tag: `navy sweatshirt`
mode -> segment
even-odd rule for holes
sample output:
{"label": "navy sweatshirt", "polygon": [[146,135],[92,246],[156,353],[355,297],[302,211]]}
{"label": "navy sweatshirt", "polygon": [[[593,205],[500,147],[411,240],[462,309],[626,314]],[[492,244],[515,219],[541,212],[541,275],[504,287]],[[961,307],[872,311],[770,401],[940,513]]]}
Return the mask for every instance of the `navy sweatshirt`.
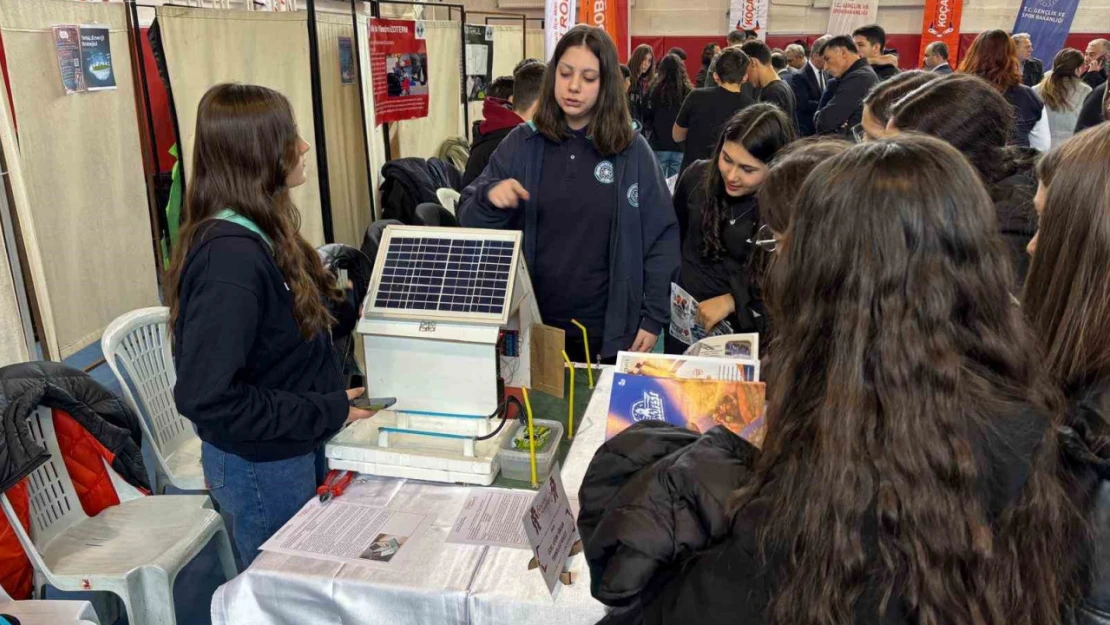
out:
{"label": "navy sweatshirt", "polygon": [[222,450],[255,462],[280,460],[310,453],[342,427],[349,409],[338,357],[326,332],[304,341],[293,315],[292,295],[266,243],[257,234],[238,224],[214,220],[202,233],[187,256],[180,283],[179,313],[174,329],[174,355],[177,377],[174,395],[179,412],[195,424],[200,439]]}
{"label": "navy sweatshirt", "polygon": [[[665,180],[646,139],[638,135],[624,152],[605,159],[594,171],[594,179],[611,188],[614,208],[609,233],[609,275],[600,356],[607,358],[632,345],[639,328],[658,336],[670,320],[670,283],[679,266],[678,226]],[[482,175],[463,191],[458,210],[461,226],[475,228],[523,230],[523,252],[531,275],[536,273],[540,228],[540,196],[544,175],[554,171],[544,166],[547,140],[530,122],[516,128],[500,145]],[[489,202],[488,193],[491,187],[509,178],[515,179],[528,191],[532,199],[511,210],[498,209]],[[574,289],[578,285],[566,284],[565,289]]]}

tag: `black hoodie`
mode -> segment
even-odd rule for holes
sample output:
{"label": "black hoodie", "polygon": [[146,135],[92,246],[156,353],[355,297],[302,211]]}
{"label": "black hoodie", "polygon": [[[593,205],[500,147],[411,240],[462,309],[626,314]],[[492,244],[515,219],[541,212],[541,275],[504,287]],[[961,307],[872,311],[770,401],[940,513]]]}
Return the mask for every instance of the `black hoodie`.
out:
{"label": "black hoodie", "polygon": [[254,462],[276,461],[310,453],[342,427],[349,410],[338,358],[326,332],[304,341],[293,314],[293,297],[265,241],[240,224],[214,220],[202,233],[187,256],[180,283],[179,313],[174,328],[174,356],[178,379],[174,392],[178,411],[196,425],[199,438],[220,449]]}

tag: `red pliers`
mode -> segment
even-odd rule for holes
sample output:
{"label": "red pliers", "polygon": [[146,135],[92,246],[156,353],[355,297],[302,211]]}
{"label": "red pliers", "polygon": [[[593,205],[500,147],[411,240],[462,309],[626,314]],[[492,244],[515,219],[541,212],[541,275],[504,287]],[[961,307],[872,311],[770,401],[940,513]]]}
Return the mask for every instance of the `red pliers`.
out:
{"label": "red pliers", "polygon": [[324,484],[318,487],[317,492],[320,503],[325,503],[330,499],[341,495],[356,476],[356,472],[350,471],[330,470],[324,481]]}

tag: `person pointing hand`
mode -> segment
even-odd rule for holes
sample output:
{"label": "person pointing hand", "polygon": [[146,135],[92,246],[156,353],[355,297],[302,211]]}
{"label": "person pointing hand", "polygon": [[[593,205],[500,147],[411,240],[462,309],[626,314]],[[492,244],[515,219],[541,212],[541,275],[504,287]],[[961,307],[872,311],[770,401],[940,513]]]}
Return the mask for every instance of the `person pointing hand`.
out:
{"label": "person pointing hand", "polygon": [[497,208],[506,210],[517,208],[521,200],[530,200],[530,193],[515,179],[508,179],[502,181],[491,187],[488,193],[488,199],[491,204]]}

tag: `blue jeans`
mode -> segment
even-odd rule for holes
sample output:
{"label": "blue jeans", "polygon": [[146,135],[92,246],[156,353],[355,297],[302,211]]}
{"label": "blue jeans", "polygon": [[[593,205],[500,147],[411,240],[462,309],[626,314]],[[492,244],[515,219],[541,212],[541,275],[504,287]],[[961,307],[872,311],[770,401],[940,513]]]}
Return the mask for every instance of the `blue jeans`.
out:
{"label": "blue jeans", "polygon": [[274,534],[314,496],[322,477],[319,473],[324,467],[322,451],[278,461],[264,462],[252,462],[214,447],[205,442],[202,446],[202,464],[206,484],[227,526],[243,566],[248,566],[256,556],[260,546]]}
{"label": "blue jeans", "polygon": [[663,151],[655,151],[656,157],[666,179],[678,174],[683,158],[683,152]]}

